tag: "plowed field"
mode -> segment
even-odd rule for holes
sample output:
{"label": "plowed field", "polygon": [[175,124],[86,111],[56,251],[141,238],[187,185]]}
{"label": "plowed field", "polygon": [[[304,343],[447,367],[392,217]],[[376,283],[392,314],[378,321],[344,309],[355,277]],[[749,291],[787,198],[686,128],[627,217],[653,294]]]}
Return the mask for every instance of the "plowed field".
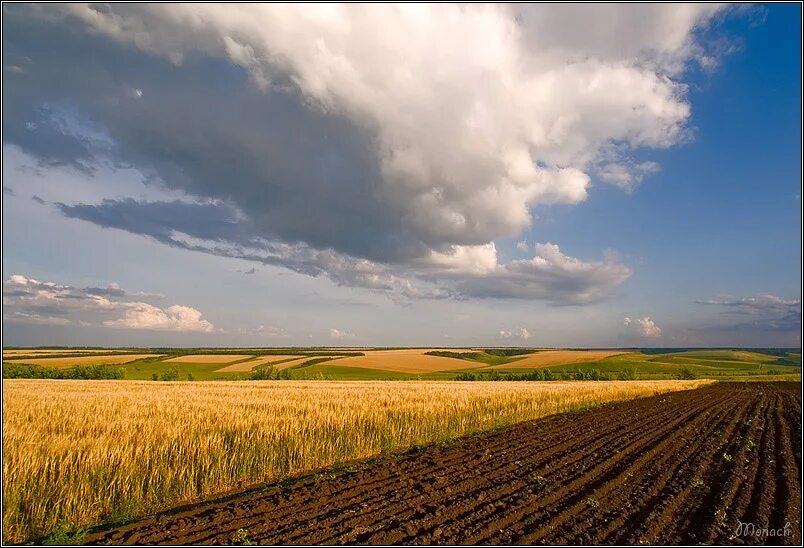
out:
{"label": "plowed field", "polygon": [[[703,388],[608,405],[588,411],[525,422],[497,432],[471,437],[446,447],[433,447],[414,455],[361,465],[347,471],[311,477],[165,513],[113,530],[97,532],[85,540],[91,543],[167,544],[230,543],[239,528],[247,531],[248,540],[270,544],[517,544],[744,543],[799,544],[801,540],[801,402],[799,383],[720,383]],[[737,530],[741,522],[755,525],[753,536]]]}

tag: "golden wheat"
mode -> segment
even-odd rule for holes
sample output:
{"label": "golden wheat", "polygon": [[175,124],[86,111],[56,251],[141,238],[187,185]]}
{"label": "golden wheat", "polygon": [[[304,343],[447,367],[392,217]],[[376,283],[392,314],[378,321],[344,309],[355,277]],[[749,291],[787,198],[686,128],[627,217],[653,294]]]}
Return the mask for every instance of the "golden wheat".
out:
{"label": "golden wheat", "polygon": [[[364,351],[364,356],[356,356],[340,359],[336,365],[362,368],[410,373],[427,373],[439,371],[448,371],[469,369],[482,366],[486,364],[454,358],[429,355],[425,353],[437,349],[404,349],[396,350]],[[459,353],[461,350],[452,350]]]}
{"label": "golden wheat", "polygon": [[21,363],[38,365],[59,368],[67,368],[79,365],[112,364],[121,364],[145,358],[162,356],[164,354],[127,354],[123,355],[91,356],[50,358],[52,357],[16,358],[13,360],[3,360],[9,363]]}
{"label": "golden wheat", "polygon": [[108,353],[111,349],[3,349],[3,358],[8,358],[22,355],[41,356],[46,356],[52,354],[95,353]]}
{"label": "golden wheat", "polygon": [[58,527],[73,529],[150,512],[257,483],[271,481],[328,466],[420,444],[436,442],[477,431],[591,405],[695,387],[707,381],[555,382],[360,382],[273,381],[255,382],[176,382],[5,380],[3,403],[3,519],[5,543],[40,539]]}

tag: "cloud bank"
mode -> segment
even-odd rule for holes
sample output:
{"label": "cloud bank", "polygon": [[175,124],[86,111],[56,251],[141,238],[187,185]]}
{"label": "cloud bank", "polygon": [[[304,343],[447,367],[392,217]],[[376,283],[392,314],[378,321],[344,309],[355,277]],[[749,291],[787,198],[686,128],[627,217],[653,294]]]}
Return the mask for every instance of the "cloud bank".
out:
{"label": "cloud bank", "polygon": [[138,299],[162,297],[139,292],[131,294],[113,283],[104,288],[88,287],[82,289],[67,285],[41,281],[18,274],[13,274],[3,283],[3,320],[12,324],[33,325],[52,325],[56,326],[77,325],[83,326],[100,325],[113,328],[183,332],[214,332],[215,326],[202,317],[201,312],[189,306],[175,305],[162,308]]}
{"label": "cloud bank", "polygon": [[801,331],[801,299],[787,299],[768,293],[752,297],[737,298],[728,296],[696,301],[700,304],[721,308],[723,312],[731,318],[739,318],[719,328],[735,331],[793,332]]}
{"label": "cloud bank", "polygon": [[497,255],[495,242],[531,228],[533,208],[583,202],[594,178],[630,191],[659,165],[631,157],[636,149],[666,148],[687,139],[690,108],[682,78],[687,65],[713,61],[697,36],[723,8],[713,5],[610,6],[400,5],[217,5],[163,4],[67,5],[4,5],[3,62],[5,80],[3,138],[49,166],[70,166],[90,174],[98,164],[136,168],[151,182],[187,196],[177,202],[146,202],[128,198],[94,204],[57,204],[64,215],[144,235],[170,245],[285,267],[310,275],[327,274],[334,282],[416,298],[517,298],[576,304],[599,301],[631,274],[613,255],[598,261],[570,257],[553,244],[537,244],[534,258],[504,262]]}

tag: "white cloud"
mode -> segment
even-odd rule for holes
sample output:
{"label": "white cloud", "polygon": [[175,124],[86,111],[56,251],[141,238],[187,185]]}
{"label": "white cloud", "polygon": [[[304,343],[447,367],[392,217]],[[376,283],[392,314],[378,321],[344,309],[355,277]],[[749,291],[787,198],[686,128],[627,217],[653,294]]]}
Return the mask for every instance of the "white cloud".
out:
{"label": "white cloud", "polygon": [[629,317],[625,317],[623,320],[623,325],[637,332],[641,337],[650,338],[655,338],[661,336],[662,332],[661,328],[655,323],[655,321],[648,316],[633,320]]}
{"label": "white cloud", "polygon": [[432,251],[425,262],[427,267],[443,273],[486,275],[498,267],[496,245],[492,242],[488,244],[475,246],[452,246],[449,252],[438,252]]}
{"label": "white cloud", "polygon": [[289,336],[287,332],[283,328],[272,325],[260,325],[252,332],[255,334],[267,337],[276,338],[283,338]]}
{"label": "white cloud", "polygon": [[67,285],[41,281],[18,274],[13,274],[5,281],[3,295],[4,321],[18,324],[41,325],[62,325],[75,324],[83,326],[99,324],[107,327],[156,330],[211,332],[215,330],[214,326],[202,317],[202,313],[192,307],[177,305],[162,308],[145,302],[132,300],[132,298],[162,299],[162,295],[153,295],[141,292],[129,293],[114,282],[103,288],[87,287],[82,289]]}
{"label": "white cloud", "polygon": [[662,331],[650,317],[646,317],[639,320],[638,321],[642,331],[642,335],[646,337],[657,337],[661,335]]}
{"label": "white cloud", "polygon": [[529,248],[527,241],[523,240],[517,242],[516,247],[518,250],[524,252],[528,250]]}
{"label": "white cloud", "polygon": [[633,190],[643,179],[647,175],[658,172],[660,168],[657,163],[649,161],[637,164],[621,163],[605,164],[598,169],[598,173],[602,180],[619,187],[624,190],[629,191]]}
{"label": "white cloud", "polygon": [[524,327],[516,327],[513,331],[507,330],[500,330],[499,333],[500,338],[506,339],[515,338],[524,340],[529,339],[531,335],[528,330]]}
{"label": "white cloud", "polygon": [[162,309],[146,303],[137,302],[135,303],[126,303],[126,309],[123,318],[105,321],[104,325],[109,327],[135,329],[176,331],[181,332],[212,332],[216,329],[211,323],[202,318],[202,313],[191,307],[175,305]]}
{"label": "white cloud", "polygon": [[513,260],[507,263],[501,263],[483,276],[461,278],[458,284],[458,289],[463,295],[478,297],[544,299],[557,304],[580,304],[594,302],[604,298],[613,288],[621,283],[631,275],[631,270],[623,264],[612,254],[606,254],[602,261],[584,261],[564,254],[557,244],[544,243],[535,245],[536,253],[532,259]]}
{"label": "white cloud", "polygon": [[330,328],[329,335],[331,339],[341,340],[344,339],[351,339],[355,338],[355,334],[347,331],[336,329],[338,328]]}

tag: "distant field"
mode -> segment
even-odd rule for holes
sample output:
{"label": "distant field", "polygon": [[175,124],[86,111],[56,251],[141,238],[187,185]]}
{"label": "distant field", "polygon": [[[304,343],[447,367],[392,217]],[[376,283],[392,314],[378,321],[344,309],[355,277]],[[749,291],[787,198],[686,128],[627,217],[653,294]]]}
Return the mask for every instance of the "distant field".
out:
{"label": "distant field", "polygon": [[3,350],[3,358],[19,356],[45,356],[51,354],[69,354],[78,353],[82,354],[95,353],[109,353],[109,349],[12,349],[8,350]]}
{"label": "distant field", "polygon": [[258,365],[270,364],[277,369],[281,370],[301,363],[312,358],[308,356],[290,355],[271,355],[233,364],[216,370],[218,372],[248,372]]}
{"label": "distant field", "polygon": [[435,442],[543,416],[616,401],[696,387],[707,381],[499,383],[417,382],[335,382],[295,381],[207,382],[56,381],[19,379],[3,381],[3,541],[17,543],[40,540],[60,526],[69,531],[103,522],[125,520],[175,505],[361,458]]}
{"label": "distant field", "polygon": [[92,356],[50,358],[46,357],[40,358],[21,358],[12,361],[14,363],[24,363],[59,368],[67,368],[79,365],[102,364],[122,364],[145,358],[155,358],[160,356],[160,354],[123,354],[107,356],[102,355]]}
{"label": "distant field", "polygon": [[756,352],[740,350],[706,350],[702,351],[690,351],[664,354],[663,357],[676,357],[690,359],[725,361],[760,362],[774,360],[777,356]]}
{"label": "distant field", "polygon": [[348,357],[338,361],[338,367],[349,367],[407,373],[429,373],[443,371],[463,370],[472,367],[472,363],[458,359],[427,355],[424,353],[433,350],[429,349],[405,349],[403,350],[390,350],[366,351],[364,356]]}
{"label": "distant field", "polygon": [[[127,380],[149,380],[175,370],[181,380],[230,380],[247,379],[255,366],[270,365],[276,370],[288,369],[293,379],[358,380],[450,380],[463,373],[478,375],[522,375],[548,370],[557,378],[567,378],[581,372],[595,372],[595,379],[673,379],[681,376],[725,380],[748,379],[763,375],[794,379],[801,373],[801,352],[781,350],[705,349],[655,351],[647,348],[644,352],[628,349],[584,350],[494,348],[457,348],[443,349],[427,348],[371,349],[351,347],[329,350],[321,348],[254,349],[146,349],[136,354],[120,351],[91,349],[92,355],[70,357],[65,350],[39,350],[46,353],[58,352],[57,357],[46,355],[5,356],[8,363],[24,363],[63,368],[79,365],[120,364]],[[350,351],[364,355],[342,356]],[[70,348],[71,353],[88,351]]]}
{"label": "distant field", "polygon": [[253,356],[246,354],[192,354],[188,355],[163,360],[167,363],[201,363],[206,364],[210,363],[217,364],[223,364],[248,358]]}
{"label": "distant field", "polygon": [[433,372],[424,374],[358,367],[338,365],[341,362],[325,362],[323,363],[292,370],[294,378],[316,380],[316,379],[357,381],[362,380],[449,380],[454,378],[455,372]]}
{"label": "distant field", "polygon": [[512,363],[502,365],[492,366],[495,369],[501,370],[510,369],[518,369],[541,368],[559,365],[570,365],[578,363],[595,361],[612,356],[625,354],[626,352],[621,350],[545,350],[529,355]]}
{"label": "distant field", "polygon": [[[676,352],[663,354],[645,354],[637,352],[612,356],[601,360],[573,365],[557,365],[550,368],[555,372],[595,369],[615,377],[631,370],[637,378],[651,379],[674,378],[684,371],[700,378],[709,378],[721,380],[731,380],[752,379],[756,377],[768,378],[772,375],[780,375],[787,380],[795,380],[800,377],[800,361],[795,365],[778,365],[779,356],[749,352],[736,352],[728,350],[713,350],[709,351]],[[746,361],[750,357],[757,361]],[[789,363],[797,363],[792,358]]]}

